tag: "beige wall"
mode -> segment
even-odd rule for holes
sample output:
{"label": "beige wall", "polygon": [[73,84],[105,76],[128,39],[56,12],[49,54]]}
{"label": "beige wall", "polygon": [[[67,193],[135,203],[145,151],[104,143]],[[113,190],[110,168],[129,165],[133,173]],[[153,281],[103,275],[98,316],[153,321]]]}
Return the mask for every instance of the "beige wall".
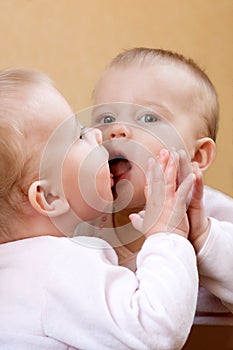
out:
{"label": "beige wall", "polygon": [[218,141],[218,149],[216,161],[206,175],[206,183],[233,196],[233,59],[233,42],[232,38],[233,22],[233,0],[225,0],[95,0],[0,0],[0,43],[1,47],[0,62],[0,69],[11,67],[27,66],[41,70],[47,73],[56,81],[57,85],[67,98],[76,111],[88,107],[91,102],[91,94],[94,84],[104,67],[112,57],[116,55],[120,50],[137,46],[146,46],[166,48],[179,51],[195,59],[207,72],[214,83],[219,94],[221,113],[221,120]]}

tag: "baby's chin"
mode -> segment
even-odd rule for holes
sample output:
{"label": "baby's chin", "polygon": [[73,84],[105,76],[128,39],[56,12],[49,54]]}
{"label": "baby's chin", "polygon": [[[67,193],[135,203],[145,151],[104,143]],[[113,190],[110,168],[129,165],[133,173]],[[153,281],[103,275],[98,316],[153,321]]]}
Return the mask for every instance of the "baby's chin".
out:
{"label": "baby's chin", "polygon": [[134,186],[133,182],[126,179],[122,179],[114,186],[113,190],[114,200],[114,204],[115,212],[119,212],[130,209],[137,208],[143,208],[145,205],[146,200],[145,199],[144,190],[142,186]]}
{"label": "baby's chin", "polygon": [[96,201],[91,203],[90,205],[86,205],[85,208],[85,212],[82,212],[81,216],[79,211],[79,213],[77,213],[79,218],[82,220],[80,221],[91,221],[96,219],[102,215],[104,213],[110,213],[112,212],[113,204],[112,197],[110,194],[110,198],[105,198],[99,197]]}
{"label": "baby's chin", "polygon": [[109,182],[109,185],[105,183],[103,184],[101,190],[100,188],[99,190],[97,186],[97,197],[95,200],[95,208],[96,208],[98,212],[112,212],[113,202],[113,196],[111,188],[111,182]]}
{"label": "baby's chin", "polygon": [[100,217],[101,215],[106,214],[112,213],[113,205],[113,201],[107,201],[106,199],[105,204],[106,205],[102,205],[100,209],[98,208],[98,210],[93,210],[93,207],[90,211],[89,219],[86,221],[91,221],[96,219]]}

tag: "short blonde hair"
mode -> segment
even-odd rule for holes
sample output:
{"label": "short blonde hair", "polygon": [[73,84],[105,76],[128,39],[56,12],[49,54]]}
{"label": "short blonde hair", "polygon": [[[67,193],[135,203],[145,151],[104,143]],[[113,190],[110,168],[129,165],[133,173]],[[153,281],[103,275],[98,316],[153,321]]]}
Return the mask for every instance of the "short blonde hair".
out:
{"label": "short blonde hair", "polygon": [[28,89],[39,84],[53,85],[51,81],[46,75],[31,69],[7,69],[0,72],[0,209],[0,232],[7,232],[10,226],[11,218],[21,215],[21,205],[27,195],[24,190],[24,184],[28,179],[28,167],[30,160],[26,152],[26,141],[24,136],[23,113],[25,113],[24,99],[26,96]]}
{"label": "short blonde hair", "polygon": [[196,79],[198,88],[198,102],[201,112],[201,116],[205,122],[206,135],[215,141],[218,128],[219,112],[219,108],[217,94],[213,84],[205,72],[191,59],[185,57],[181,54],[166,50],[140,47],[126,50],[116,56],[110,63],[107,68],[116,67],[127,67],[130,65],[135,63],[140,65],[159,64],[157,63],[166,64],[175,64],[179,66],[183,69],[187,69],[193,76]]}

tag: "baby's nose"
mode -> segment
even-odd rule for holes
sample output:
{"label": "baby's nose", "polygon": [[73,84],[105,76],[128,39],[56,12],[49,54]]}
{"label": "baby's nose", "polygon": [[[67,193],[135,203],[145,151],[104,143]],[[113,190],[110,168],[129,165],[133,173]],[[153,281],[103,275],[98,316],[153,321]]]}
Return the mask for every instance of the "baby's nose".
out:
{"label": "baby's nose", "polygon": [[119,138],[129,138],[131,133],[129,127],[120,124],[116,124],[112,126],[109,131],[109,135],[110,139]]}

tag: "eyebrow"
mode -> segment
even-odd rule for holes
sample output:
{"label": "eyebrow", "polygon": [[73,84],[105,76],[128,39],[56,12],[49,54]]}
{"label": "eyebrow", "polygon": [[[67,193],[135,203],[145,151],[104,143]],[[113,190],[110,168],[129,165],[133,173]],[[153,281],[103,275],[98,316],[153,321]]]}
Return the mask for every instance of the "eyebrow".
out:
{"label": "eyebrow", "polygon": [[141,100],[139,105],[145,106],[151,108],[158,108],[163,112],[165,112],[166,116],[167,114],[169,118],[173,117],[173,114],[170,109],[166,107],[166,106],[156,102],[156,101],[145,100]]}
{"label": "eyebrow", "polygon": [[119,104],[119,105],[125,102],[107,102],[105,103],[94,105],[92,107],[92,114],[97,111],[109,106],[113,106]]}

